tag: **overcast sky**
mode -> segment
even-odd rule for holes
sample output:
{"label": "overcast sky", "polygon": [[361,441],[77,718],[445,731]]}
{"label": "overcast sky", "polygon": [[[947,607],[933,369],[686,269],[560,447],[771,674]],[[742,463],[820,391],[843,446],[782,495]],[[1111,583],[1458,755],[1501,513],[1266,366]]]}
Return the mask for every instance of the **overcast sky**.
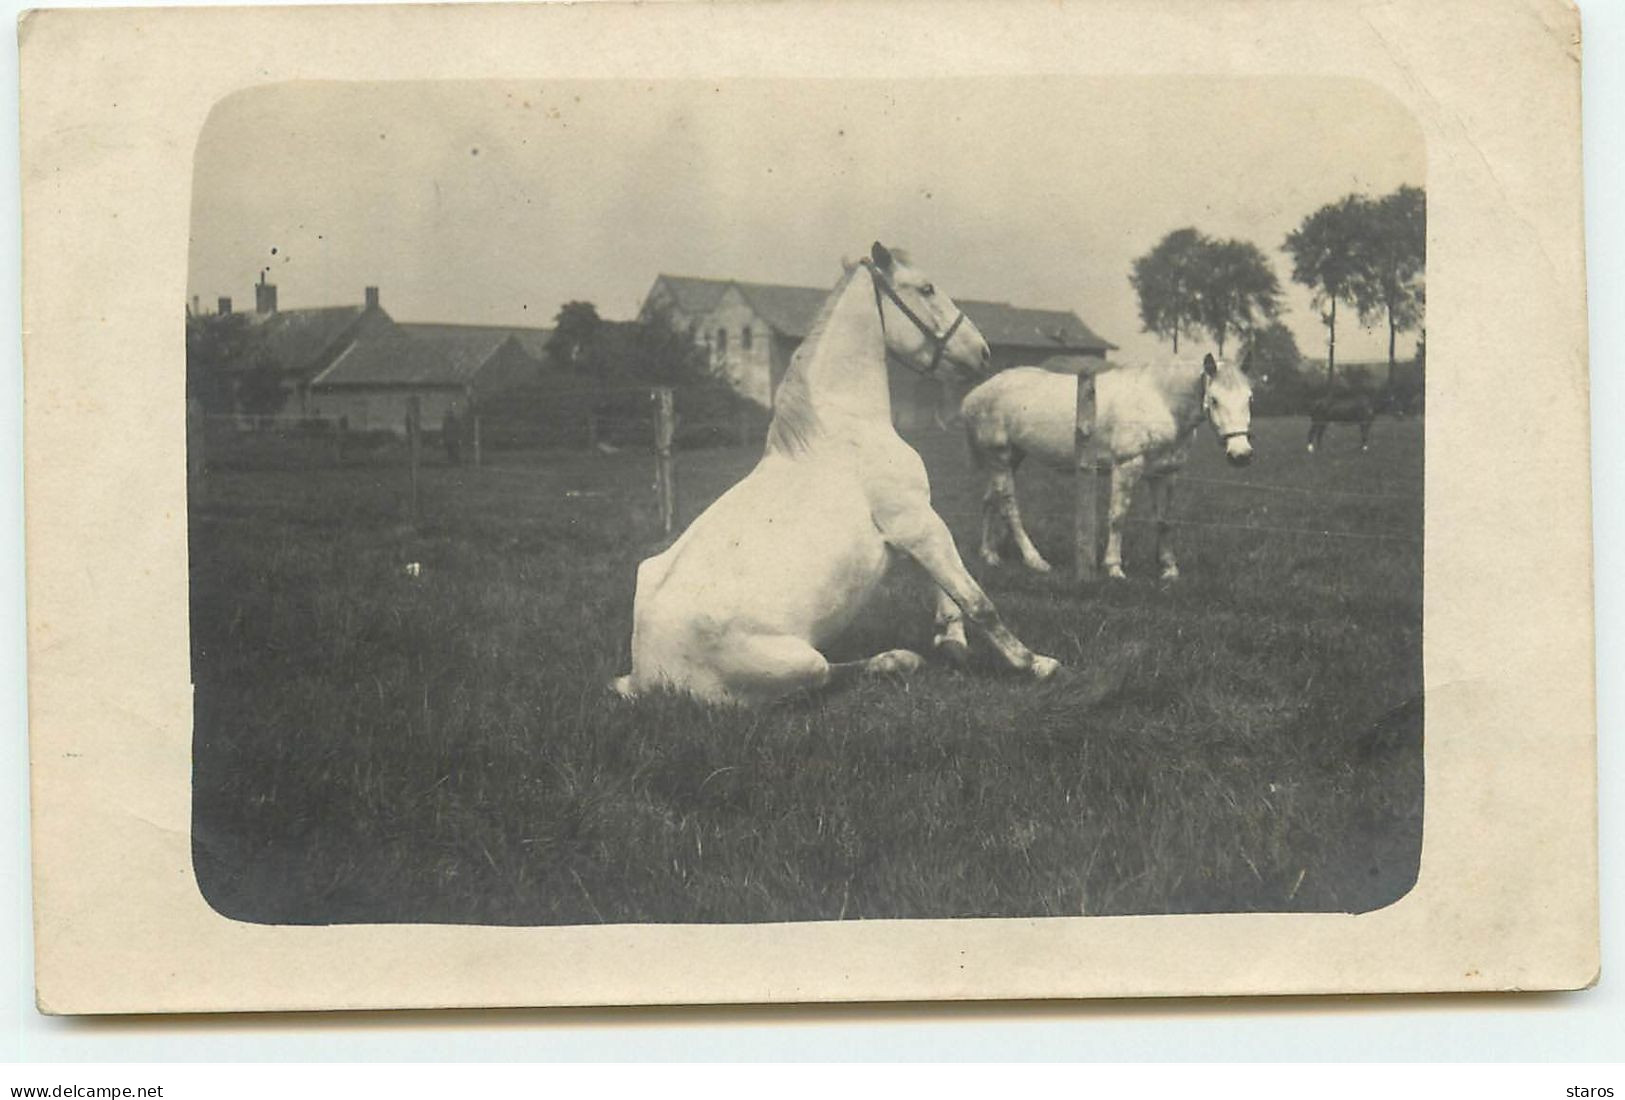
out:
{"label": "overcast sky", "polygon": [[[383,305],[396,319],[548,325],[564,300],[589,299],[609,318],[632,317],[657,273],[832,286],[843,255],[861,254],[873,238],[906,247],[948,294],[1073,310],[1131,359],[1167,351],[1139,328],[1129,264],[1168,231],[1186,225],[1255,242],[1269,256],[1286,291],[1286,317],[1306,355],[1324,355],[1325,332],[1279,245],[1314,208],[1351,192],[1384,193],[1403,183],[1425,185],[1422,137],[1404,110],[1370,85],[1329,79],[958,79],[939,81],[845,81],[352,85],[299,83],[249,90],[221,102],[206,124],[196,153],[189,293],[252,307],[255,275],[268,266],[283,308],[360,302],[364,285],[380,285]],[[1339,358],[1384,358],[1385,330],[1361,330],[1340,315]]]}

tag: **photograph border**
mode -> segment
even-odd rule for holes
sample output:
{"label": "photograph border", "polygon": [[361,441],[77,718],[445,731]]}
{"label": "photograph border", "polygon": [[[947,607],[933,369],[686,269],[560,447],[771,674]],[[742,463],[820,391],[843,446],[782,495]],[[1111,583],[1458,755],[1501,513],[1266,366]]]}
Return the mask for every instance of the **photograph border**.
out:
{"label": "photograph border", "polygon": [[[521,1005],[962,999],[1577,988],[1595,979],[1598,953],[1589,468],[1576,17],[1564,4],[1244,4],[1219,8],[946,4],[932,9],[940,32],[921,37],[916,5],[631,6],[34,12],[22,21],[24,260],[31,743],[38,993],[44,1011],[71,1013]],[[184,412],[175,308],[185,284],[192,148],[212,103],[239,87],[285,80],[764,76],[1015,74],[1301,74],[1305,71],[1373,80],[1408,106],[1428,140],[1430,318],[1426,546],[1427,810],[1419,885],[1394,906],[1362,915],[1237,915],[689,926],[502,928],[399,926],[292,928],[240,925],[209,911],[191,877]],[[1532,423],[1518,388],[1484,383],[1536,370],[1555,379]],[[706,60],[668,56],[672,35],[709,35]],[[364,47],[387,33],[389,52]]]}

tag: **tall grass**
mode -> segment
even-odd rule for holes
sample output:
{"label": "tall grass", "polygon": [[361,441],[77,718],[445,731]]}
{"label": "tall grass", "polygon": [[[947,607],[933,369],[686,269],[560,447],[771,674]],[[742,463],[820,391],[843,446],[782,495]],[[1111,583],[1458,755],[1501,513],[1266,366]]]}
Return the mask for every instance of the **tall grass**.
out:
{"label": "tall grass", "polygon": [[[679,697],[620,702],[604,686],[626,667],[634,566],[656,547],[648,455],[503,455],[503,469],[433,468],[424,474],[424,525],[404,526],[406,473],[395,466],[213,472],[191,515],[195,723],[194,846],[198,879],[212,905],[235,919],[283,923],[402,921],[513,923],[776,920],[1372,909],[1400,897],[1416,878],[1422,817],[1421,424],[1381,422],[1370,455],[1335,433],[1325,454],[1307,456],[1298,420],[1257,422],[1258,464],[1231,472],[1205,437],[1176,500],[1181,530],[1182,582],[1155,583],[1148,526],[1131,526],[1125,554],[1133,580],[1077,591],[1063,579],[973,565],[1016,632],[1075,672],[1042,688],[1001,674],[987,658],[965,673],[934,666],[907,681],[879,681],[757,712],[715,709]],[[897,645],[928,649],[931,610],[917,574],[899,569],[832,657],[854,657]],[[955,434],[916,440],[933,473],[934,497],[968,553],[975,543],[980,492]],[[1066,478],[1023,470],[1022,495],[1034,539],[1057,566],[1069,563]],[[750,451],[686,452],[679,468],[684,513],[691,516],[752,465]]]}

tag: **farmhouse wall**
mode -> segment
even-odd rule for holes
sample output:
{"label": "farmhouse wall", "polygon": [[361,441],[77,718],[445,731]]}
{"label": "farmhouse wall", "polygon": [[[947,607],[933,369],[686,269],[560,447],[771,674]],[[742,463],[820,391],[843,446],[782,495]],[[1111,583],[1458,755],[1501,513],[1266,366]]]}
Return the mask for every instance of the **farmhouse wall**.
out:
{"label": "farmhouse wall", "polygon": [[729,287],[715,309],[701,321],[704,326],[701,336],[709,348],[712,370],[727,381],[736,392],[764,408],[771,406],[773,385],[773,333],[735,287]]}
{"label": "farmhouse wall", "polygon": [[349,429],[355,431],[389,430],[401,435],[405,435],[408,399],[416,393],[420,404],[420,427],[426,431],[438,431],[449,409],[463,417],[469,406],[464,389],[368,388],[370,389],[318,390],[311,395],[312,415],[332,420],[345,419]]}

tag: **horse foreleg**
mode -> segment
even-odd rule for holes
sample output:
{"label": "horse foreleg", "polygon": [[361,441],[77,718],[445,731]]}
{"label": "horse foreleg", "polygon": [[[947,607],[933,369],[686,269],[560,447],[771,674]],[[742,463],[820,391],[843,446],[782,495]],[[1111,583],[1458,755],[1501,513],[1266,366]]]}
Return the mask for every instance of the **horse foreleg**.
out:
{"label": "horse foreleg", "polygon": [[1145,463],[1142,456],[1112,466],[1111,476],[1111,496],[1108,514],[1108,527],[1107,542],[1103,562],[1107,575],[1111,579],[1127,579],[1122,567],[1122,533],[1132,500],[1133,491],[1143,472]]}
{"label": "horse foreleg", "polygon": [[1172,546],[1171,519],[1172,495],[1174,480],[1173,474],[1163,474],[1152,479],[1150,485],[1155,516],[1156,552],[1162,580],[1176,580],[1180,576],[1177,562]]}
{"label": "horse foreleg", "polygon": [[929,507],[886,518],[882,525],[882,533],[890,544],[914,559],[972,623],[985,634],[1002,659],[1013,669],[1027,672],[1039,679],[1048,678],[1058,670],[1060,664],[1052,658],[1033,653],[1006,626],[993,603],[964,566],[950,531],[942,520]]}
{"label": "horse foreleg", "polygon": [[931,581],[936,600],[934,647],[948,662],[961,667],[968,662],[969,650],[964,624],[963,612],[945,590]]}
{"label": "horse foreleg", "polygon": [[1362,453],[1368,451],[1373,422],[1368,420],[1361,422],[1360,426],[1361,436],[1361,449]]}
{"label": "horse foreleg", "polygon": [[1325,426],[1323,422],[1312,420],[1308,435],[1307,444],[1307,449],[1309,453],[1314,453],[1320,440],[1323,435],[1325,430]]}

